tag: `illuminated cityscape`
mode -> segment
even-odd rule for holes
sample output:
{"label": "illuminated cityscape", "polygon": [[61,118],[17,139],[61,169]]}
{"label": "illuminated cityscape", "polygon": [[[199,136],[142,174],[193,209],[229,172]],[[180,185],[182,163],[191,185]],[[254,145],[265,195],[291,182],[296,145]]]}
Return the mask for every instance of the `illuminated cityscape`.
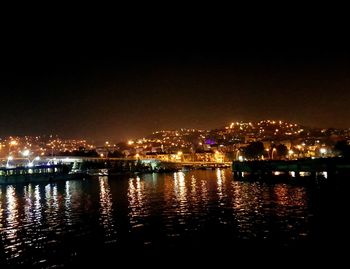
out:
{"label": "illuminated cityscape", "polygon": [[[46,32],[35,34],[47,20],[40,20],[40,26],[29,26],[35,16],[12,32],[14,36],[3,34],[0,67],[1,110],[0,119],[0,268],[79,268],[140,267],[168,266],[179,267],[249,267],[249,261],[256,261],[259,267],[275,265],[282,268],[294,261],[297,267],[308,266],[304,259],[311,261],[310,266],[317,267],[315,261],[329,258],[333,268],[341,267],[334,263],[348,257],[346,246],[350,243],[349,201],[350,177],[350,64],[349,49],[322,47],[323,41],[309,46],[303,39],[293,46],[294,35],[287,33],[288,39],[282,40],[277,33],[277,42],[267,38],[267,26],[261,35],[246,31],[255,40],[239,45],[248,39],[235,34],[241,25],[234,25],[222,36],[230,36],[235,42],[220,42],[220,36],[210,37],[210,31],[218,32],[222,27],[204,27],[204,38],[190,47],[190,37],[196,36],[203,24],[200,20],[187,38],[182,39],[168,29],[157,34],[162,41],[153,43],[149,40],[155,27],[148,27],[144,37],[135,30],[129,32],[137,39],[124,38],[120,33],[124,26],[110,23],[98,27],[96,18],[90,28],[83,19],[77,28],[71,25],[72,37],[64,36],[68,31],[60,28],[66,18],[62,13],[58,20],[60,33],[49,26]],[[3,25],[3,33],[17,18],[13,17]],[[113,30],[104,32],[106,25],[113,25]],[[176,23],[182,21],[182,16],[177,15]],[[146,23],[142,22],[137,28],[142,28]],[[113,43],[109,37],[119,39]],[[86,26],[86,36],[81,35]]]}
{"label": "illuminated cityscape", "polygon": [[[144,159],[158,159],[166,161],[180,161],[227,162],[236,160],[240,158],[249,159],[245,154],[245,150],[249,144],[260,141],[264,145],[265,152],[259,156],[254,157],[254,159],[293,159],[317,157],[333,157],[340,154],[335,148],[336,142],[343,141],[350,142],[350,129],[330,129],[312,128],[288,122],[273,120],[264,120],[256,122],[233,122],[226,127],[209,130],[183,129],[167,131],[163,130],[154,132],[146,137],[112,143],[108,141],[101,145],[82,139],[63,139],[54,135],[44,136],[5,137],[0,139],[0,157],[5,158],[11,157],[16,158],[32,156],[39,158],[45,156],[74,156],[139,158]],[[284,152],[276,152],[279,145],[285,146]]]}

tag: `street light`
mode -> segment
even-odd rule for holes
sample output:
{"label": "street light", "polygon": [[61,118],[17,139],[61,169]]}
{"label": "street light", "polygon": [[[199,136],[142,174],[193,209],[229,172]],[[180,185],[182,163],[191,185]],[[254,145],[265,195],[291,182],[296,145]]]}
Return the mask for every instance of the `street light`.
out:
{"label": "street light", "polygon": [[289,159],[292,155],[293,157],[294,151],[293,150],[289,150],[288,152],[289,156]]}
{"label": "street light", "polygon": [[272,161],[273,160],[274,154],[275,151],[276,153],[277,149],[275,148],[273,148],[271,156]]}
{"label": "street light", "polygon": [[31,152],[27,149],[23,151],[22,154],[24,157],[29,157],[30,153]]}
{"label": "street light", "polygon": [[327,152],[327,149],[325,148],[320,148],[320,152],[323,157]]}
{"label": "street light", "polygon": [[27,157],[25,158],[29,161],[28,162],[27,166],[29,167],[33,167],[34,166],[34,162],[36,159],[36,161],[40,160],[40,157],[38,156],[36,157],[31,161],[29,157],[30,155],[30,151],[27,149],[23,151],[22,154],[23,157]]}
{"label": "street light", "polygon": [[6,166],[7,168],[11,166],[9,166],[9,161],[12,161],[13,159],[13,157],[12,156],[8,156]]}

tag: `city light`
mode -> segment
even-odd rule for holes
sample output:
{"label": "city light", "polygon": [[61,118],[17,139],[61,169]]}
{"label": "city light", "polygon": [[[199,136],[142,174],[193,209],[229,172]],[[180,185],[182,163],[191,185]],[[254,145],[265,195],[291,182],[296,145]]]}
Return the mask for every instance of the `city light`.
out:
{"label": "city light", "polygon": [[18,144],[17,141],[13,140],[12,141],[11,140],[9,144],[12,146],[14,146]]}
{"label": "city light", "polygon": [[24,150],[22,153],[22,154],[24,157],[28,157],[30,155],[30,151],[28,150]]}
{"label": "city light", "polygon": [[[155,131],[149,136],[126,140],[127,148],[121,148],[118,143],[112,145],[110,141],[106,140],[100,145],[94,145],[83,139],[61,139],[57,135],[41,136],[10,137],[0,140],[1,156],[25,157],[31,162],[33,156],[41,156],[43,160],[46,156],[80,154],[94,154],[103,158],[109,157],[106,150],[113,146],[110,152],[119,151],[121,155],[126,158],[133,156],[134,158],[153,159],[184,161],[205,161],[217,162],[238,160],[240,153],[252,142],[264,142],[265,154],[259,153],[256,157],[246,156],[247,159],[282,159],[286,157],[277,151],[276,145],[285,145],[288,150],[287,155],[288,159],[300,158],[325,157],[336,156],[330,149],[335,146],[326,138],[329,134],[328,129],[321,129],[323,137],[318,134],[315,137],[308,127],[301,127],[296,124],[279,120],[270,119],[253,122],[236,121],[231,123],[227,127],[211,130],[188,129],[182,128],[175,130],[161,130]],[[350,130],[332,130],[337,135],[350,140]],[[302,139],[300,135],[300,130],[304,130]],[[4,148],[9,149],[4,152]]]}

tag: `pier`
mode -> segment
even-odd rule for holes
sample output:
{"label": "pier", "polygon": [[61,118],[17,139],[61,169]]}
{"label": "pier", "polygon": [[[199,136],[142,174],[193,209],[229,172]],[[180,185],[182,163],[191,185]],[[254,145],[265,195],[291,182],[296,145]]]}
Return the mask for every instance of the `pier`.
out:
{"label": "pier", "polygon": [[3,164],[0,168],[0,184],[8,184],[25,182],[46,181],[62,179],[62,180],[75,178],[75,177],[99,175],[115,175],[133,173],[164,172],[173,172],[182,170],[203,169],[230,168],[233,163],[227,162],[174,162],[155,159],[123,158],[102,158],[57,156],[55,157],[48,157],[42,158],[34,163],[29,161],[25,158],[11,159],[11,162],[5,159],[1,159]]}

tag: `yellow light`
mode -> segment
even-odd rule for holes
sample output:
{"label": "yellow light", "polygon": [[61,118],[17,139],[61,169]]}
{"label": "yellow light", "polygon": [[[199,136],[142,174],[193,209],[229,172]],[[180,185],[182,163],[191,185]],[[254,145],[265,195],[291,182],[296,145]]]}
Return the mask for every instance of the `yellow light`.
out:
{"label": "yellow light", "polygon": [[101,153],[100,156],[101,157],[103,158],[104,156],[105,155]]}
{"label": "yellow light", "polygon": [[134,141],[130,140],[128,142],[129,145],[133,145],[134,143]]}
{"label": "yellow light", "polygon": [[288,152],[290,155],[294,154],[294,151],[293,150],[289,150]]}
{"label": "yellow light", "polygon": [[8,144],[13,145],[11,146],[17,145],[17,141],[14,140],[12,141]]}
{"label": "yellow light", "polygon": [[177,154],[179,156],[181,156],[183,153],[180,151],[178,151]]}

